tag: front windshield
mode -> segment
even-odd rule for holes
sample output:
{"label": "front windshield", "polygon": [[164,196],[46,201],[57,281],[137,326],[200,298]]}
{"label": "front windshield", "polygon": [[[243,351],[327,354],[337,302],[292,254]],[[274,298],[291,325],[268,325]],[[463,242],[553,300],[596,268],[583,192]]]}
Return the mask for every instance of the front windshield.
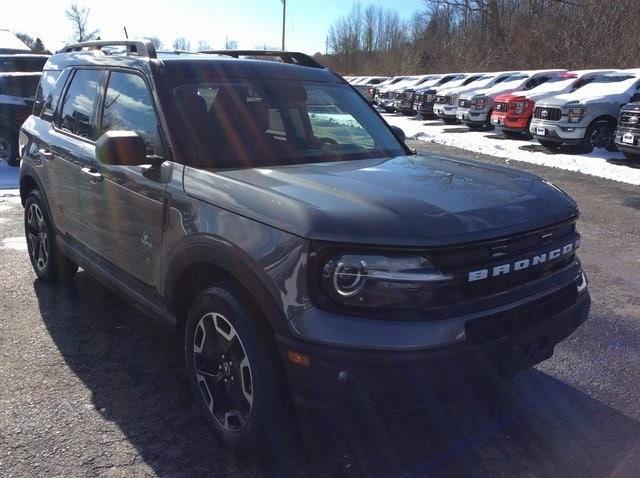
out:
{"label": "front windshield", "polygon": [[173,91],[188,140],[187,144],[197,166],[205,168],[239,168],[392,157],[406,154],[404,149],[385,124],[351,88],[343,84],[305,81],[251,79],[213,80],[209,81],[200,79],[195,82],[174,86]]}

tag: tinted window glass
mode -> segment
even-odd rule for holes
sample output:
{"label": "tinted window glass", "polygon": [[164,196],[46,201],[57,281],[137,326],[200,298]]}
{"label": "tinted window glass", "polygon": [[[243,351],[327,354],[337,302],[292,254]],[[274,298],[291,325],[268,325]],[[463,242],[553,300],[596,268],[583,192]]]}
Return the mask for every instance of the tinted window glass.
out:
{"label": "tinted window glass", "polygon": [[0,58],[0,72],[35,72],[42,71],[43,67],[46,62],[47,58],[28,58],[17,56],[4,56]]}
{"label": "tinted window glass", "polygon": [[216,77],[208,81],[202,73],[192,81],[174,86],[175,103],[181,115],[180,121],[184,128],[184,146],[190,150],[195,165],[212,168],[251,167],[392,157],[406,153],[385,124],[352,89],[341,84],[305,81],[255,79],[230,79],[222,84]]}
{"label": "tinted window glass", "polygon": [[40,115],[43,109],[45,101],[53,92],[58,78],[60,75],[60,71],[45,71],[42,76],[36,92],[34,108],[34,115]]}
{"label": "tinted window glass", "polygon": [[92,117],[95,105],[99,95],[100,79],[102,72],[98,70],[77,70],[72,79],[63,103],[60,124],[61,128],[79,136],[90,139],[96,139],[95,130],[93,124]]}
{"label": "tinted window glass", "polygon": [[0,95],[6,95],[26,99],[30,99],[34,98],[39,80],[40,76],[31,74],[29,75],[18,75],[4,76],[0,75]]}
{"label": "tinted window glass", "polygon": [[102,123],[102,132],[113,130],[132,131],[138,132],[144,140],[147,147],[147,153],[161,155],[158,129],[158,125],[149,90],[144,80],[138,75],[113,71],[110,76],[104,104]]}

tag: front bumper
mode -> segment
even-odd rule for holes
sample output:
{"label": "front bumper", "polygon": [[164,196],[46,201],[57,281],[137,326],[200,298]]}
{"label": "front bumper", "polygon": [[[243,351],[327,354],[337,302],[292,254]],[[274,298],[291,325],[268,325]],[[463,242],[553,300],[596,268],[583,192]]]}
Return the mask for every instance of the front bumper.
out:
{"label": "front bumper", "polygon": [[620,151],[636,154],[640,154],[640,130],[637,129],[619,126],[615,134],[615,143]]}
{"label": "front bumper", "polygon": [[473,110],[469,108],[462,108],[458,107],[456,114],[456,118],[461,121],[468,125],[476,125],[480,126],[486,123],[488,115],[488,111],[479,111]]}
{"label": "front bumper", "polygon": [[551,142],[574,145],[582,142],[586,133],[586,127],[580,127],[579,124],[573,124],[543,121],[533,119],[529,128],[530,133],[537,139]]}
{"label": "front bumper", "polygon": [[414,100],[412,99],[410,100],[402,100],[400,103],[398,108],[401,112],[406,113],[412,113],[415,111],[414,104]]}
{"label": "front bumper", "polygon": [[510,116],[506,114],[497,114],[494,112],[491,117],[491,122],[494,126],[503,130],[517,132],[523,132],[528,131],[529,123],[530,116]]}
{"label": "front bumper", "polygon": [[[464,323],[463,336],[454,341],[427,348],[382,349],[361,346],[351,347],[313,343],[278,334],[277,339],[286,368],[290,387],[295,401],[301,405],[314,408],[362,406],[364,402],[371,400],[382,403],[386,407],[399,410],[423,404],[426,396],[453,376],[468,373],[482,373],[512,375],[551,357],[555,346],[569,335],[586,320],[590,307],[590,298],[584,276],[580,276],[539,294],[532,300],[495,311],[487,311]],[[388,328],[386,334],[390,342],[405,334],[406,322],[384,321]],[[309,365],[305,367],[293,364],[287,360],[287,350],[310,356]],[[428,337],[429,340],[438,341],[438,337]]]}
{"label": "front bumper", "polygon": [[441,118],[446,119],[452,119],[450,120],[456,119],[456,114],[458,109],[457,105],[452,105],[446,104],[438,103],[434,105],[433,110],[433,114]]}
{"label": "front bumper", "polygon": [[434,109],[434,102],[422,102],[418,105],[416,105],[416,111],[423,116],[427,116],[431,117],[435,114]]}

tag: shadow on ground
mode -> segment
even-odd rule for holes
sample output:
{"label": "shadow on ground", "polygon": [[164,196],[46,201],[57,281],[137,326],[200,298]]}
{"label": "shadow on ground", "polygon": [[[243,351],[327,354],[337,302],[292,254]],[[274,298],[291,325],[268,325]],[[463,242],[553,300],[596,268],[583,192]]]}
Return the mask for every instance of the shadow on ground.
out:
{"label": "shadow on ground", "polygon": [[[454,475],[609,476],[634,452],[640,432],[639,423],[544,373],[532,369],[512,381],[484,383],[451,376],[451,384],[445,390],[437,384],[425,399],[426,409],[387,414],[369,406],[345,415],[333,414],[315,415],[305,420],[304,435],[308,444],[307,470],[299,470],[298,475],[325,476],[401,476]],[[273,463],[250,463],[223,452],[193,405],[184,370],[181,350],[175,337],[135,311],[86,273],[80,272],[71,285],[64,289],[54,289],[36,280],[34,284],[43,321],[68,365],[92,393],[92,400],[105,419],[114,422],[138,451],[141,459],[160,476],[190,475],[199,476],[273,476]],[[282,450],[280,458],[287,461],[290,450]]]}

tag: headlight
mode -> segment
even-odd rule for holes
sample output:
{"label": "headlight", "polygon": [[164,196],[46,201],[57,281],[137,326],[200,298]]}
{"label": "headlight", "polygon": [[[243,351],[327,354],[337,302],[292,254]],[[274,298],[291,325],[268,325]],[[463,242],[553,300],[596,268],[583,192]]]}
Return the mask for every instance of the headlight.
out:
{"label": "headlight", "polygon": [[517,115],[522,115],[526,109],[528,105],[528,101],[518,101],[514,103],[514,108],[516,116]]}
{"label": "headlight", "polygon": [[419,307],[428,303],[435,293],[437,284],[453,279],[454,277],[440,273],[427,258],[419,256],[399,256],[346,254],[334,256],[325,263],[321,271],[321,278],[325,292],[333,300],[349,306],[370,307],[405,308]]}
{"label": "headlight", "polygon": [[475,109],[480,110],[484,109],[488,102],[488,99],[485,97],[481,97],[483,98],[478,98],[473,100],[473,105]]}
{"label": "headlight", "polygon": [[575,107],[573,108],[569,108],[568,111],[568,121],[571,123],[577,123],[581,121],[583,119],[587,112],[587,108],[585,107]]}

